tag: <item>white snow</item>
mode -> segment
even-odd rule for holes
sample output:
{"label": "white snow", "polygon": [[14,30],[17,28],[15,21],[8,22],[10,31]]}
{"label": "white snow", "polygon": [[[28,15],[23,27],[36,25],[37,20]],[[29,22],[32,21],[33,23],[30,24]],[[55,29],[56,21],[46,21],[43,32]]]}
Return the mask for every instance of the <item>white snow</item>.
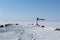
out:
{"label": "white snow", "polygon": [[[44,28],[38,27],[37,26],[31,26],[31,25],[30,26],[26,26],[26,25],[11,25],[12,26],[4,27],[4,28],[0,28],[0,40],[60,40],[60,31],[55,31],[54,29],[58,27],[53,27],[52,25],[50,25],[51,27],[49,27],[49,25],[44,24],[44,26],[48,26]],[[43,25],[43,24],[42,24]]]}

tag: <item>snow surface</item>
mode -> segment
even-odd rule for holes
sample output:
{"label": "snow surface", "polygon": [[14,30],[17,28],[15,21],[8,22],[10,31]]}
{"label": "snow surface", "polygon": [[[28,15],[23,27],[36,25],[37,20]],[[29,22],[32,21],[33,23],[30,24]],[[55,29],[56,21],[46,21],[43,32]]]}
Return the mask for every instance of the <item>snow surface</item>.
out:
{"label": "snow surface", "polygon": [[4,27],[5,28],[0,28],[0,40],[60,40],[60,31],[55,31],[54,29],[56,28],[47,27],[43,28],[36,26],[28,26],[16,25],[10,25],[12,26]]}

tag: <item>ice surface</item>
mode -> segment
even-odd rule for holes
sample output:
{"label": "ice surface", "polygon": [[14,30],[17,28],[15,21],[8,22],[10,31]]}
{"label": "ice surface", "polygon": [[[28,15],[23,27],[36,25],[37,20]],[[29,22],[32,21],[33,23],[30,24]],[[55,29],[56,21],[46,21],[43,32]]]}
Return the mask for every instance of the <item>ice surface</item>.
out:
{"label": "ice surface", "polygon": [[11,25],[13,26],[3,27],[5,28],[0,28],[0,40],[60,40],[60,31],[55,31],[54,29],[56,28],[48,27],[42,28],[35,26],[28,26],[16,25]]}

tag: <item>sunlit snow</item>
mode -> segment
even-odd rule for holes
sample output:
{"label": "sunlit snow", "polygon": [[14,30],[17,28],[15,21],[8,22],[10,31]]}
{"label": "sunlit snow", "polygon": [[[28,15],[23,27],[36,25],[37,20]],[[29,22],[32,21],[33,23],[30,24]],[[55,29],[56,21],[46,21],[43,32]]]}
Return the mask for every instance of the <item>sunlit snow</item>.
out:
{"label": "sunlit snow", "polygon": [[44,27],[44,28],[36,26],[32,26],[31,25],[29,26],[28,26],[24,25],[26,26],[22,25],[12,25],[10,26],[5,27],[1,28],[0,29],[0,40],[60,40],[60,31],[55,31],[56,26],[55,28],[53,27]]}

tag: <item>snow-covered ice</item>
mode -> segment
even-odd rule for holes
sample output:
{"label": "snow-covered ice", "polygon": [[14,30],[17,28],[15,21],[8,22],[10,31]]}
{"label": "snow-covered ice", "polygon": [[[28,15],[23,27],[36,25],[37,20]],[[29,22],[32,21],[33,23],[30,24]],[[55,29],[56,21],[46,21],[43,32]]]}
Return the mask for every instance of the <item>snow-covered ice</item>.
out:
{"label": "snow-covered ice", "polygon": [[0,40],[60,40],[60,31],[56,31],[54,30],[55,28],[50,27],[40,28],[42,27],[32,26],[28,26],[16,25],[10,25],[12,26],[4,27],[5,28],[0,28]]}

